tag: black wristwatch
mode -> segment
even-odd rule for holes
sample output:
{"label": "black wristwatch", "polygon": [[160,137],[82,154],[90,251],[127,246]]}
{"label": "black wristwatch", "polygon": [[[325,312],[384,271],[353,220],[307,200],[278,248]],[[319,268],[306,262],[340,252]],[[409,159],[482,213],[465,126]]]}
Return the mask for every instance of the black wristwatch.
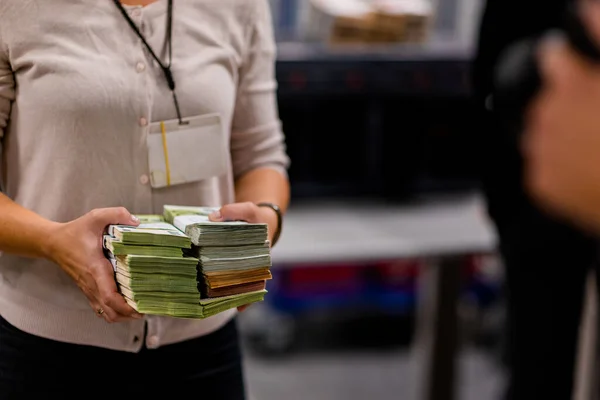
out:
{"label": "black wristwatch", "polygon": [[277,228],[272,240],[271,247],[275,246],[275,245],[279,239],[281,233],[282,227],[282,222],[283,216],[280,207],[275,204],[266,202],[262,202],[257,204],[258,207],[266,207],[271,209],[274,210],[277,216]]}

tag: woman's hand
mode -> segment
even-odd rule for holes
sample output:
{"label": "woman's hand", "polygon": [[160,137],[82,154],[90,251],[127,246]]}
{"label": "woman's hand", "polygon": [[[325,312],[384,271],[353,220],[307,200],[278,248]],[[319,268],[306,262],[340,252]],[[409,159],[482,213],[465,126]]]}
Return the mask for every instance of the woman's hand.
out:
{"label": "woman's hand", "polygon": [[[271,209],[264,207],[260,207],[251,202],[246,202],[242,203],[236,203],[223,206],[219,211],[215,212],[209,216],[210,220],[215,222],[236,221],[244,221],[250,223],[267,223],[268,227],[268,238],[271,243],[277,227],[278,218],[276,213]],[[238,311],[243,312],[249,305],[238,307]]]}
{"label": "woman's hand", "polygon": [[223,206],[220,210],[210,215],[209,219],[214,222],[235,221],[244,221],[250,223],[268,223],[268,238],[271,243],[276,232],[278,219],[277,215],[274,210],[264,207],[260,207],[251,202],[245,202],[243,203],[236,203]]}
{"label": "woman's hand", "polygon": [[103,252],[103,235],[107,226],[113,224],[117,224],[135,226],[139,225],[139,220],[123,208],[106,208],[94,210],[83,216],[73,221],[59,225],[48,239],[47,254],[49,259],[57,264],[72,278],[87,297],[92,308],[98,317],[102,317],[108,322],[120,322],[144,317],[129,306],[117,289],[112,265]]}

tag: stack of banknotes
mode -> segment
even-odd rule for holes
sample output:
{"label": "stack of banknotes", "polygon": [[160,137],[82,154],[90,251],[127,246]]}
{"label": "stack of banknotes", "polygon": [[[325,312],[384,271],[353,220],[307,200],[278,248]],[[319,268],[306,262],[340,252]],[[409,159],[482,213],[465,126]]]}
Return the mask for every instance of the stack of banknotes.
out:
{"label": "stack of banknotes", "polygon": [[238,221],[221,222],[217,223],[209,221],[208,215],[216,209],[205,207],[185,207],[168,205],[164,207],[164,219],[171,223],[190,238],[192,243],[191,248],[184,251],[185,255],[198,259],[199,287],[203,299],[214,299],[226,296],[243,296],[247,294],[266,293],[266,281],[272,278],[270,270],[272,264],[268,239],[267,224],[254,224]]}
{"label": "stack of banknotes", "polygon": [[254,285],[243,291],[220,291],[217,296],[209,296],[206,292],[205,280],[201,271],[200,255],[192,244],[192,238],[159,215],[138,215],[142,223],[137,227],[115,225],[109,226],[107,234],[103,237],[105,251],[114,268],[116,280],[120,291],[126,300],[134,309],[143,314],[162,315],[183,318],[206,318],[229,309],[263,300],[266,293],[265,287]]}

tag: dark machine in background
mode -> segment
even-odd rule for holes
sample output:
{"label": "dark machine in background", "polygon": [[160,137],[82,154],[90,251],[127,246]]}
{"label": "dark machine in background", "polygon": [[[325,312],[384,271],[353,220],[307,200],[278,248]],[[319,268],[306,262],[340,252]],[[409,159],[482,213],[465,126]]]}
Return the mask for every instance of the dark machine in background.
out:
{"label": "dark machine in background", "polygon": [[367,198],[385,201],[407,201],[417,195],[435,192],[469,191],[477,187],[477,169],[474,164],[476,136],[470,118],[469,53],[449,43],[415,47],[405,46],[379,53],[374,49],[364,52],[329,51],[317,45],[295,43],[288,46],[283,42],[279,48],[277,70],[279,105],[292,163],[290,171],[294,201],[318,198]]}

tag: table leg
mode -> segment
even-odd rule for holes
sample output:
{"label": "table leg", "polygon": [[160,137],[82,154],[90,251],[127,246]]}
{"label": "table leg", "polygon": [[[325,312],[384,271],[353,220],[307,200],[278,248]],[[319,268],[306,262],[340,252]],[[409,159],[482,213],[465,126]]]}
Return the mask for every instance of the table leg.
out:
{"label": "table leg", "polygon": [[458,326],[457,307],[460,288],[460,278],[463,257],[448,257],[430,262],[421,273],[420,277],[419,298],[415,344],[419,361],[420,385],[418,396],[418,400],[454,400],[456,396],[456,356],[458,341]]}
{"label": "table leg", "polygon": [[575,400],[596,400],[598,397],[596,392],[597,390],[596,376],[598,371],[597,367],[598,347],[597,341],[598,329],[598,314],[596,276],[595,272],[591,272],[588,277],[587,287],[580,330],[578,351],[573,398]]}

